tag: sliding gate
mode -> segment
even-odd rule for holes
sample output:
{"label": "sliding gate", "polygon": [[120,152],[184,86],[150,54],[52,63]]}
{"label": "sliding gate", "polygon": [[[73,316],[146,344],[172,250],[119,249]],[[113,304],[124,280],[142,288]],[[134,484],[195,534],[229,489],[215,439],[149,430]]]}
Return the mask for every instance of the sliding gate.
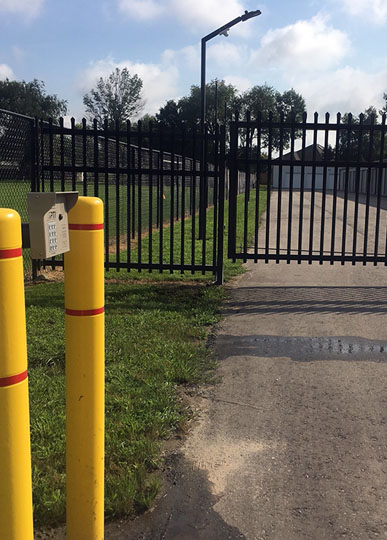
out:
{"label": "sliding gate", "polygon": [[[316,113],[310,122],[305,113],[301,121],[285,120],[283,115],[277,120],[270,115],[264,120],[259,114],[257,120],[235,121],[231,122],[229,160],[230,176],[229,237],[228,252],[231,259],[274,261],[323,262],[387,264],[387,145],[385,116],[378,122],[374,116],[354,118],[350,115],[341,118],[340,113],[332,122],[328,114],[321,123]],[[247,173],[244,193],[238,196],[240,171]],[[237,223],[243,223],[243,234],[238,233]]]}

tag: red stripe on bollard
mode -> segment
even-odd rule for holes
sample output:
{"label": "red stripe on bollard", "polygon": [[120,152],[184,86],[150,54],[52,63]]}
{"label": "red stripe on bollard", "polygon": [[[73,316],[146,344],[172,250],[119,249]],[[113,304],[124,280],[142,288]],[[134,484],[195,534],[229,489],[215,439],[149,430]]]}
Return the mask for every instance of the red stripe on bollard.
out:
{"label": "red stripe on bollard", "polygon": [[104,313],[104,307],[88,310],[75,310],[66,308],[65,311],[66,315],[77,316],[91,316],[100,314]]}
{"label": "red stripe on bollard", "polygon": [[16,248],[14,249],[8,249],[0,250],[0,259],[5,259],[18,257],[22,255],[22,249],[20,248]]}
{"label": "red stripe on bollard", "polygon": [[102,230],[104,226],[103,227],[103,223],[99,224],[69,224],[69,230]]}
{"label": "red stripe on bollard", "polygon": [[0,387],[2,387],[11,386],[23,381],[27,378],[28,374],[27,370],[23,372],[12,376],[0,378]]}

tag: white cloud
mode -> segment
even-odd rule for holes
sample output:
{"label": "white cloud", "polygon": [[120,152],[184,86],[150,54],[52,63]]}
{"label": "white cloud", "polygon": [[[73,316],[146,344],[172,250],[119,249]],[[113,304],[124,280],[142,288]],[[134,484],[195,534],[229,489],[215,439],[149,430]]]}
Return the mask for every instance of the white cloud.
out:
{"label": "white cloud", "polygon": [[15,78],[12,69],[6,64],[0,64],[0,80],[4,80],[8,78],[8,79],[12,80]]}
{"label": "white cloud", "polygon": [[351,15],[364,17],[369,20],[371,20],[377,24],[385,24],[387,21],[387,0],[338,0],[343,9]]}
{"label": "white cloud", "polygon": [[168,99],[172,99],[178,94],[177,83],[179,74],[176,66],[172,65],[157,64],[135,63],[128,61],[116,62],[111,58],[106,58],[93,63],[86,71],[79,82],[79,90],[83,93],[88,92],[95,84],[100,77],[106,77],[117,67],[121,69],[126,67],[132,75],[136,74],[143,80],[143,96],[145,100],[145,107],[143,112],[152,114],[156,113],[159,109]]}
{"label": "white cloud", "polygon": [[[201,29],[213,30],[221,26],[226,22],[235,18],[243,14],[244,10],[242,3],[237,0],[168,0],[170,8],[177,16],[183,24],[195,31]],[[241,23],[234,27],[231,31],[236,34],[246,34],[249,27],[249,23]]]}
{"label": "white cloud", "polygon": [[0,0],[0,12],[7,13],[22,15],[28,18],[36,17],[39,13],[43,5],[44,0]]}
{"label": "white cloud", "polygon": [[157,17],[162,14],[164,10],[164,6],[154,0],[119,0],[118,5],[120,11],[124,13],[130,17],[140,20],[149,20]]}
{"label": "white cloud", "polygon": [[305,99],[308,107],[313,107],[313,111],[309,108],[309,113],[316,111],[322,114],[326,112],[334,114],[338,112],[344,113],[351,112],[354,114],[358,114],[366,109],[370,105],[374,105],[378,110],[383,106],[383,94],[387,89],[387,62],[385,67],[377,73],[367,73],[359,69],[347,66],[312,78],[300,78],[294,88],[301,93]]}
{"label": "white cloud", "polygon": [[235,75],[228,75],[224,77],[224,79],[226,84],[230,84],[236,87],[239,92],[243,92],[247,90],[253,86],[253,83],[248,78],[241,76]]}
{"label": "white cloud", "polygon": [[218,42],[213,45],[209,46],[207,52],[207,56],[208,60],[216,62],[219,66],[224,67],[228,67],[234,65],[239,66],[243,63],[243,59],[247,57],[247,51],[245,47],[238,46],[231,43],[225,42]]}
{"label": "white cloud", "polygon": [[[193,31],[210,31],[239,16],[244,13],[244,5],[238,0],[117,0],[119,10],[128,16],[140,20],[146,20],[157,19],[160,15],[165,14],[176,18],[184,25]],[[249,35],[251,30],[251,23],[239,24],[232,29],[233,34],[245,36]]]}
{"label": "white cloud", "polygon": [[281,68],[297,74],[301,71],[319,71],[328,69],[337,65],[350,50],[351,44],[347,34],[328,25],[326,18],[319,14],[309,20],[301,20],[291,25],[273,30],[269,30],[261,39],[261,48],[252,54],[252,63],[258,65],[273,68]]}
{"label": "white cloud", "polygon": [[168,65],[172,64],[175,65],[179,65],[183,68],[187,69],[188,68],[192,70],[200,70],[200,46],[199,44],[196,46],[187,46],[179,50],[166,49],[162,54],[162,63]]}

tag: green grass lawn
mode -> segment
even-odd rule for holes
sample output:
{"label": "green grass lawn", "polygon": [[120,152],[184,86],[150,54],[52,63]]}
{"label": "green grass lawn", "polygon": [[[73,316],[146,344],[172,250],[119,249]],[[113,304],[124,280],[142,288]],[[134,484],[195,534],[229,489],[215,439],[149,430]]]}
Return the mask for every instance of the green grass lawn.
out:
{"label": "green grass lawn", "polygon": [[[206,216],[206,236],[205,241],[197,240],[198,222],[197,215],[195,219],[195,229],[194,254],[192,254],[192,218],[174,223],[173,230],[169,227],[163,230],[161,238],[159,230],[154,231],[152,235],[143,238],[141,242],[141,260],[144,264],[150,261],[168,264],[172,261],[177,264],[183,261],[186,265],[195,264],[203,264],[210,265],[215,264],[213,252],[214,238],[214,212],[214,207],[209,207]],[[224,275],[227,280],[240,270],[240,264],[231,262],[227,257],[228,227],[228,201],[225,201],[224,266]],[[237,228],[236,243],[238,249],[242,247],[244,239],[244,212],[245,198],[243,194],[238,196],[237,205]],[[250,191],[250,199],[248,203],[247,235],[249,239],[253,238],[255,230],[255,207],[256,189]],[[133,279],[159,279],[163,280],[170,279],[167,272],[159,273],[156,269],[151,272],[131,270],[129,275]],[[173,280],[180,274],[180,279],[187,280],[193,280],[203,279],[202,275],[197,272],[193,275],[188,272],[184,274],[176,271],[170,273]],[[260,190],[259,210],[260,214],[266,209],[266,186]],[[129,261],[138,263],[138,242],[136,242],[130,253]],[[127,279],[125,269],[118,273],[114,270],[110,270],[108,275],[117,279]],[[128,254],[125,250],[120,252],[120,261],[125,263],[128,259]],[[113,264],[116,260],[116,253],[111,253],[109,259]],[[214,279],[212,273],[206,272],[206,280]],[[162,255],[160,255],[160,245],[162,241]],[[203,257],[203,242],[205,246],[205,252]]]}
{"label": "green grass lawn", "polygon": [[[177,428],[188,414],[178,398],[176,388],[177,384],[198,382],[213,363],[206,346],[206,328],[218,320],[220,302],[224,296],[223,289],[169,283],[149,284],[122,283],[106,284],[106,515],[111,517],[135,512],[148,507],[159,488],[158,476],[151,473],[158,469],[160,440]],[[31,427],[35,522],[40,526],[63,522],[65,505],[65,438],[63,284],[41,284],[26,289],[27,307],[31,412]]]}
{"label": "green grass lawn", "polygon": [[[209,276],[174,273],[120,272],[111,271],[106,274],[106,483],[105,515],[109,518],[125,515],[132,515],[149,507],[160,488],[159,471],[161,441],[183,425],[191,413],[179,397],[178,386],[200,382],[209,375],[215,361],[206,345],[209,329],[220,319],[220,308],[225,295],[224,287],[208,286]],[[27,287],[26,292],[33,479],[34,519],[38,527],[62,523],[65,519],[65,404],[63,283],[43,283]],[[229,262],[225,257],[225,279],[242,272],[242,264]],[[245,197],[240,196],[238,202],[238,242],[243,240],[242,208]],[[213,209],[209,209],[207,216],[208,224],[208,243],[212,232]],[[254,232],[254,219],[249,221],[249,236]],[[180,251],[180,239],[176,234],[176,249]],[[165,229],[165,238],[169,238],[169,230]],[[185,228],[189,230],[190,224],[186,219]],[[249,212],[253,213],[253,205],[249,205]],[[227,226],[224,237],[227,243]],[[263,195],[261,209],[265,203]]]}
{"label": "green grass lawn", "polygon": [[[141,199],[141,220],[142,232],[147,232],[150,221],[153,226],[157,224],[158,211],[157,206],[157,189],[154,178],[151,190],[147,181],[142,180],[141,190],[137,183],[134,188],[130,185],[129,190],[126,184],[119,184],[118,189],[115,184],[109,184],[106,190],[104,184],[98,184],[98,195],[107,205],[106,215],[110,236],[114,237],[118,234],[124,234],[133,225],[134,231],[138,232],[139,202],[139,191]],[[19,181],[15,182],[0,182],[0,207],[7,207],[15,209],[20,213],[22,221],[28,221],[27,208],[27,195],[30,191],[30,186],[28,182]],[[169,222],[171,214],[171,186],[164,185],[162,191],[164,196],[162,202],[164,222]],[[181,218],[182,194],[181,178],[178,186],[174,185],[174,217]],[[188,184],[185,188],[185,199],[186,215],[188,215],[190,206],[190,189]],[[87,195],[92,196],[96,195],[92,179],[90,177],[87,188]],[[53,191],[62,191],[62,186],[60,180],[53,183]],[[84,185],[78,181],[76,188],[80,195],[84,195]],[[65,191],[72,191],[72,182],[66,181],[64,185]],[[195,196],[196,208],[198,208],[198,185]],[[131,214],[130,223],[128,223],[128,207],[132,210]],[[46,181],[44,190],[49,191],[50,182]],[[212,192],[209,193],[210,199]]]}
{"label": "green grass lawn", "polygon": [[[154,179],[152,189],[147,182],[143,181],[140,190],[138,185],[128,187],[124,184],[117,185],[109,184],[106,190],[103,184],[98,184],[98,195],[105,203],[105,229],[111,245],[114,245],[115,238],[125,236],[129,232],[135,243],[140,229],[142,236],[148,232],[150,228],[155,228],[160,222],[160,214],[163,218],[162,223],[166,224],[171,222],[171,216],[172,191],[170,186],[164,185],[162,189],[161,209],[157,208],[158,192]],[[20,181],[16,182],[1,182],[0,187],[0,207],[7,207],[17,210],[21,216],[22,222],[28,222],[27,205],[27,195],[30,191],[30,185],[26,182]],[[180,178],[178,188],[175,183],[173,194],[174,199],[173,209],[173,220],[181,219],[182,205],[182,187]],[[189,186],[184,188],[185,210],[185,217],[190,214],[191,194]],[[31,260],[28,251],[24,251],[24,266],[26,270],[31,270]],[[96,195],[92,178],[89,178],[87,194],[92,196]],[[61,182],[55,181],[52,190],[61,191],[62,187]],[[84,192],[84,187],[82,183],[77,183],[76,188],[81,196]],[[73,190],[71,181],[66,181],[64,187],[66,191]],[[199,192],[197,185],[195,195],[195,207],[198,208]],[[49,190],[50,183],[45,181],[45,191]],[[211,201],[212,192],[210,189],[209,196]]]}

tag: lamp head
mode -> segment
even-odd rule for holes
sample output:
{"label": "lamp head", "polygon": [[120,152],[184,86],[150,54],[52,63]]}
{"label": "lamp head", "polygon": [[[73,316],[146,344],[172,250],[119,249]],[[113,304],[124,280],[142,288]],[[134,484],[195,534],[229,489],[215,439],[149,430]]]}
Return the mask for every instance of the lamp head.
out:
{"label": "lamp head", "polygon": [[261,15],[261,11],[260,10],[250,11],[245,10],[244,14],[240,17],[243,22],[251,18]]}
{"label": "lamp head", "polygon": [[224,35],[222,36],[228,37],[230,29],[228,28],[226,28],[226,29],[219,33],[219,35]]}

